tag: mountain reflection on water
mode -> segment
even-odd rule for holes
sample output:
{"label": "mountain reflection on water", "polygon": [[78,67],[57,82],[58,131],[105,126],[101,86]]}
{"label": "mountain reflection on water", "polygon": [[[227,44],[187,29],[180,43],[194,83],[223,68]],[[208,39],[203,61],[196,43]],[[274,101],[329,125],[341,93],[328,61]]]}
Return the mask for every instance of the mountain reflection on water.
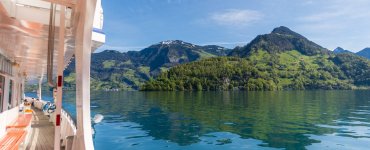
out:
{"label": "mountain reflection on water", "polygon": [[[267,92],[143,92],[133,91],[131,92],[91,92],[92,116],[98,113],[104,115],[104,120],[98,124],[94,124],[95,133],[94,138],[96,149],[121,149],[125,148],[138,149],[238,149],[246,148],[257,149],[279,148],[294,149],[366,149],[370,139],[370,91],[289,91]],[[68,91],[65,95],[65,106],[71,110],[74,103],[74,93]]]}

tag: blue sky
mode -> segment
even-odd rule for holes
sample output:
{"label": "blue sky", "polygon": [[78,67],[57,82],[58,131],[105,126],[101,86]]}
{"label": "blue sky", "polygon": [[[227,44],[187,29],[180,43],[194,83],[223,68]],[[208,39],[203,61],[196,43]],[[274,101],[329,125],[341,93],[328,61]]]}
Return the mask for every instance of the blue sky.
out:
{"label": "blue sky", "polygon": [[106,34],[106,44],[96,52],[106,49],[114,49],[122,51],[135,50],[139,50],[161,41],[177,39],[200,45],[214,44],[232,48],[238,45],[244,45],[248,43],[255,37],[260,34],[265,34],[271,32],[273,28],[280,26],[286,26],[328,49],[333,49],[339,46],[354,51],[358,51],[366,47],[370,47],[370,0],[258,0],[102,0],[104,12],[104,27],[103,29]]}

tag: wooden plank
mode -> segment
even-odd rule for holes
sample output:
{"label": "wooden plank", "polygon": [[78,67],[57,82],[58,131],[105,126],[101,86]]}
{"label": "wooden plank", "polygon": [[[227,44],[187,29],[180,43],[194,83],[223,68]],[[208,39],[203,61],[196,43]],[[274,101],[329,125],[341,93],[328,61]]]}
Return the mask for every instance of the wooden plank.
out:
{"label": "wooden plank", "polygon": [[49,122],[49,118],[48,117],[44,115],[42,111],[37,109],[33,109],[34,111],[34,119],[32,122],[31,128],[32,132],[32,136],[30,137],[30,141],[26,147],[26,149],[33,150],[47,150],[54,149],[54,128],[53,124]]}

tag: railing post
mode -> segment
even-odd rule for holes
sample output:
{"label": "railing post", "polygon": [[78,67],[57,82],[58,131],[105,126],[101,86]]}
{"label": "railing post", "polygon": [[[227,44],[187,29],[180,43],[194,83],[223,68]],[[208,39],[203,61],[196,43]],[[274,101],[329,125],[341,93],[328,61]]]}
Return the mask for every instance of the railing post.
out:
{"label": "railing post", "polygon": [[66,137],[66,143],[65,150],[72,150],[73,140],[74,140],[74,136],[70,136]]}
{"label": "railing post", "polygon": [[74,138],[73,147],[74,150],[94,150],[93,142],[92,138],[90,108],[90,67],[91,59],[92,37],[92,29],[95,10],[96,4],[96,0],[78,0],[77,3],[76,11],[75,11],[77,23],[75,45],[76,76],[76,96],[77,128],[77,132]]}
{"label": "railing post", "polygon": [[61,145],[61,112],[62,104],[63,84],[63,80],[64,62],[64,53],[65,47],[64,43],[65,39],[65,11],[66,7],[61,5],[60,6],[60,16],[59,35],[58,50],[57,71],[57,85],[56,83],[57,93],[55,105],[56,106],[55,115],[55,129],[54,146],[54,150],[59,150]]}

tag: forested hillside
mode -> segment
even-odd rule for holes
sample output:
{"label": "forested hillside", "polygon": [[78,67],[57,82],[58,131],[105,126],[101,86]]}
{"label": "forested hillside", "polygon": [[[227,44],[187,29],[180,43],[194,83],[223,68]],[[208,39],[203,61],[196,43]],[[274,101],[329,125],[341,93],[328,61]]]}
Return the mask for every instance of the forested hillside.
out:
{"label": "forested hillside", "polygon": [[168,71],[163,73],[155,80],[151,80],[140,89],[142,90],[271,90],[294,89],[352,89],[362,87],[370,86],[370,61],[350,53],[335,54],[309,40],[285,27],[280,27],[275,29],[269,34],[259,36],[246,46],[234,49],[230,54],[231,57],[211,58],[185,64],[174,67]]}

